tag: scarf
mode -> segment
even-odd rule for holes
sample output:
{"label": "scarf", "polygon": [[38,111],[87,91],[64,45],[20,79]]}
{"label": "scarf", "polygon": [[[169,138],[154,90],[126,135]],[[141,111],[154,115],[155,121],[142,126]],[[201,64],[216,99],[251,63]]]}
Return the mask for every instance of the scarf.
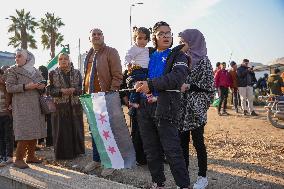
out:
{"label": "scarf", "polygon": [[187,29],[179,33],[179,36],[183,38],[185,42],[187,42],[189,45],[189,50],[185,53],[189,56],[191,56],[192,62],[192,68],[199,62],[207,56],[207,52],[206,43],[205,39],[203,35],[199,30],[195,29]]}
{"label": "scarf", "polygon": [[31,75],[32,77],[36,72],[36,68],[34,68],[35,60],[35,59],[34,55],[30,52],[26,50],[20,50],[21,54],[23,54],[26,58],[26,64],[22,66],[22,68],[29,72]]}

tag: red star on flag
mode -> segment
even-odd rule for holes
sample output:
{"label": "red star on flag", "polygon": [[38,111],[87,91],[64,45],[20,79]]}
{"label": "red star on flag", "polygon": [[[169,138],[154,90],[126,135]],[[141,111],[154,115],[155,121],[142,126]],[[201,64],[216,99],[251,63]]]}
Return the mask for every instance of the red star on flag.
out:
{"label": "red star on flag", "polygon": [[108,138],[110,138],[109,133],[109,131],[107,131],[103,130],[103,135],[107,141]]}
{"label": "red star on flag", "polygon": [[111,154],[115,153],[116,151],[114,147],[110,147],[109,145],[108,151],[112,153]]}
{"label": "red star on flag", "polygon": [[103,115],[101,112],[100,116],[99,120],[100,120],[102,125],[105,123],[103,122],[107,122],[105,118],[106,116],[107,115]]}

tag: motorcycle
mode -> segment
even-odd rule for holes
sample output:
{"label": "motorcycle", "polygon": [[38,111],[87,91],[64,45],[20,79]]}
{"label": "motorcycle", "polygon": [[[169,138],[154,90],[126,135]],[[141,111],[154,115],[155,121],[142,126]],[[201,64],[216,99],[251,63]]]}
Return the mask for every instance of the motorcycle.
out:
{"label": "motorcycle", "polygon": [[277,128],[284,129],[284,96],[275,96],[269,95],[271,96],[260,96],[259,99],[262,100],[264,99],[266,102],[266,106],[264,106],[267,112],[267,119],[271,125],[272,125]]}

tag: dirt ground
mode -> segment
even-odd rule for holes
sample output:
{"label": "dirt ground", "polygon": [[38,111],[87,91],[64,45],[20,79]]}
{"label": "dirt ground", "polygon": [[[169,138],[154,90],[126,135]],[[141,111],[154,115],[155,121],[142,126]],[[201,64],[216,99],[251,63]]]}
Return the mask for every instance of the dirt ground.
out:
{"label": "dirt ground", "polygon": [[[257,107],[256,112],[260,115],[255,117],[236,114],[233,110],[229,110],[230,116],[218,116],[215,108],[211,107],[208,113],[208,123],[205,128],[205,136],[208,154],[208,169],[209,189],[277,189],[284,188],[284,129],[278,129],[273,127],[266,121],[265,112],[263,107]],[[139,166],[133,169],[116,170],[112,175],[105,178],[115,181],[135,186],[141,188],[146,188],[150,186],[151,182],[151,178],[147,166]],[[75,170],[82,171],[83,167],[92,160],[91,142],[88,130],[86,130],[86,154],[71,161],[54,161],[52,148],[45,148],[38,152],[41,155],[46,157],[46,163],[67,167]],[[195,150],[191,143],[190,148],[190,166],[189,170],[192,186],[196,179],[198,170]],[[176,188],[172,177],[168,165],[165,165],[165,172],[167,180],[166,184],[167,188]],[[101,177],[99,169],[89,174],[95,174]]]}

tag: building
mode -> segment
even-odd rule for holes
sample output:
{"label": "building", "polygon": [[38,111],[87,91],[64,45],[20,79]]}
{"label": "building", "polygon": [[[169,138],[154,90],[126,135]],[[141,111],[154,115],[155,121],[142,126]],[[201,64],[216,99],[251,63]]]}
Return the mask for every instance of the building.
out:
{"label": "building", "polygon": [[0,51],[0,67],[5,66],[3,65],[7,65],[10,66],[15,64],[15,53],[6,52]]}

